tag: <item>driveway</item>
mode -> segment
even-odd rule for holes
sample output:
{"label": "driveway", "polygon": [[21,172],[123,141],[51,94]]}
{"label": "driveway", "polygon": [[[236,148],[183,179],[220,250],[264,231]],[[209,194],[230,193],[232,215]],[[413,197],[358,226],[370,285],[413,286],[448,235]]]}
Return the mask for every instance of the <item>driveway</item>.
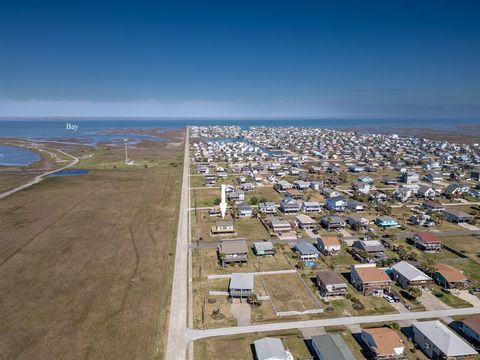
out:
{"label": "driveway", "polygon": [[410,311],[405,307],[405,305],[400,302],[399,302],[390,303],[390,305],[400,313],[406,313]]}
{"label": "driveway", "polygon": [[238,326],[243,326],[250,325],[251,323],[251,307],[245,300],[241,303],[239,299],[234,299],[231,305],[230,311],[237,321]]}
{"label": "driveway", "polygon": [[447,305],[433,294],[434,293],[428,292],[430,291],[423,290],[419,300],[425,307],[427,311],[436,310],[443,310],[450,309],[451,307]]}
{"label": "driveway", "polygon": [[453,293],[456,295],[460,298],[468,302],[474,306],[475,307],[480,306],[480,300],[477,296],[473,295],[471,295],[468,291],[464,290],[463,290],[458,293]]}
{"label": "driveway", "polygon": [[475,231],[480,230],[480,228],[476,226],[466,223],[459,223],[458,225],[468,230]]}

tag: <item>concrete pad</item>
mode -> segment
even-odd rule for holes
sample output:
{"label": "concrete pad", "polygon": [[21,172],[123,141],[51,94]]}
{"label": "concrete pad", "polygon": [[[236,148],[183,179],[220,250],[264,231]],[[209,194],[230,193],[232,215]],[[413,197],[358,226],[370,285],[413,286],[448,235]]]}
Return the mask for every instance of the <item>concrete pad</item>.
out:
{"label": "concrete pad", "polygon": [[231,305],[230,309],[231,313],[235,318],[237,321],[238,326],[252,325],[251,324],[251,306],[244,299],[241,303],[239,299],[234,299]]}
{"label": "concrete pad", "polygon": [[420,302],[425,306],[426,310],[443,310],[450,309],[451,307],[447,305],[441,300],[438,298],[432,293],[426,290],[423,290],[421,295],[419,299]]}
{"label": "concrete pad", "polygon": [[466,290],[462,290],[457,293],[458,292],[452,292],[453,295],[457,296],[462,299],[468,302],[474,306],[476,306],[474,307],[480,306],[480,299],[476,296],[471,294],[467,291]]}

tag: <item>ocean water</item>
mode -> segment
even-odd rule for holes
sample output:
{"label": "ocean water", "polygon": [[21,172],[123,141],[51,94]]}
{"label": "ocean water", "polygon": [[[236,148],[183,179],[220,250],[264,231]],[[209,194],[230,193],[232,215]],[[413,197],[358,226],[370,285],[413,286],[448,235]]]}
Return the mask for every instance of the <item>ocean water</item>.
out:
{"label": "ocean water", "polygon": [[[398,119],[265,119],[236,120],[232,119],[185,119],[157,120],[133,119],[67,119],[63,120],[55,119],[35,119],[0,119],[0,137],[9,137],[38,140],[52,140],[64,142],[77,141],[90,145],[94,145],[99,142],[123,142],[126,138],[131,144],[146,139],[157,141],[162,141],[161,137],[130,133],[126,129],[150,129],[154,128],[171,129],[176,129],[191,125],[203,126],[212,125],[236,125],[246,128],[253,126],[290,126],[313,127],[336,129],[355,129],[361,131],[376,133],[405,133],[405,129],[414,128],[431,129],[469,135],[478,133],[480,138],[480,119],[423,119],[419,120],[413,119],[404,120]],[[66,129],[66,123],[78,125],[78,130],[76,131]],[[114,129],[123,129],[124,133],[120,134],[110,133]]]}
{"label": "ocean water", "polygon": [[41,159],[41,157],[36,153],[24,148],[13,146],[0,145],[0,166],[27,166]]}

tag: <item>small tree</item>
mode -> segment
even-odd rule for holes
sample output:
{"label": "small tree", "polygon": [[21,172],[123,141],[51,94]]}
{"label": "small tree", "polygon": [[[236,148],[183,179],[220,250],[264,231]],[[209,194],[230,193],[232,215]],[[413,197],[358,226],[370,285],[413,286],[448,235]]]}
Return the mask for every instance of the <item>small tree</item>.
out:
{"label": "small tree", "polygon": [[422,295],[422,290],[420,288],[416,287],[411,287],[408,292],[412,298],[416,299]]}
{"label": "small tree", "polygon": [[259,204],[258,203],[259,201],[257,197],[253,196],[250,200],[250,204],[253,205]]}

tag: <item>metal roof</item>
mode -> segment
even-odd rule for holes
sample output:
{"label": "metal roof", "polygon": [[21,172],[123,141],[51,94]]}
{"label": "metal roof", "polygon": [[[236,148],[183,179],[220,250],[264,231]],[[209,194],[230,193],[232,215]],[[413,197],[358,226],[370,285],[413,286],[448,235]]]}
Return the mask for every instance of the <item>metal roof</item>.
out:
{"label": "metal roof", "polygon": [[258,360],[277,359],[287,359],[285,349],[281,340],[277,338],[266,337],[259,340],[254,341],[255,352]]}
{"label": "metal roof", "polygon": [[303,241],[301,241],[296,244],[296,249],[302,254],[319,254],[319,252],[311,242]]}
{"label": "metal roof", "polygon": [[252,273],[232,273],[230,279],[229,289],[253,289],[254,285],[254,274]]}
{"label": "metal roof", "polygon": [[393,270],[399,273],[410,281],[432,280],[431,279],[431,278],[411,264],[405,261],[402,261],[392,266]]}
{"label": "metal roof", "polygon": [[315,347],[315,351],[320,358],[324,359],[347,360],[357,360],[353,354],[350,349],[347,345],[342,338],[340,334],[326,334],[324,335],[316,336],[312,336],[312,341]]}
{"label": "metal roof", "polygon": [[425,336],[439,349],[447,356],[462,356],[474,354],[478,354],[475,350],[445,325],[437,320],[430,321],[418,322],[413,324],[414,329],[417,329]]}

